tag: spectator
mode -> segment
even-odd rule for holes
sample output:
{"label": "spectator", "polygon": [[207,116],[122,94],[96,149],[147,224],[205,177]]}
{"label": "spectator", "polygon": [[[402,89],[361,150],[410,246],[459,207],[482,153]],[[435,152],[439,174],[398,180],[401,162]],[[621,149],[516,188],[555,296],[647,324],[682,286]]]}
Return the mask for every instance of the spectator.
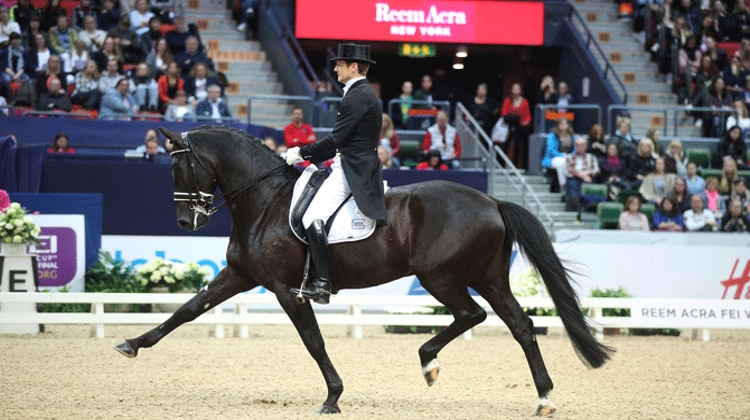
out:
{"label": "spectator", "polygon": [[145,151],[142,160],[146,162],[157,163],[167,162],[169,157],[166,155],[166,151],[159,145],[158,136],[155,138],[148,138],[145,142]]}
{"label": "spectator", "polygon": [[304,122],[304,115],[302,110],[299,106],[295,106],[292,110],[292,114],[291,123],[284,128],[284,141],[287,147],[289,148],[297,146],[300,147],[316,142],[316,136],[312,127]]}
{"label": "spectator", "polygon": [[[587,153],[590,153],[598,159],[601,167],[602,165],[602,160],[606,158],[608,154],[607,151],[607,142],[605,138],[605,132],[603,127],[599,124],[594,124],[589,128],[588,139],[589,145],[587,149]],[[618,154],[619,156],[619,149]]]}
{"label": "spectator", "polygon": [[65,132],[58,132],[55,137],[52,146],[48,149],[48,153],[57,153],[70,154],[75,153],[75,149],[69,146],[69,138]]}
{"label": "spectator", "polygon": [[628,189],[629,185],[627,178],[628,168],[625,164],[624,160],[620,157],[618,148],[616,143],[609,143],[607,146],[607,157],[598,161],[601,161],[599,178],[608,186],[608,195],[610,199],[615,200],[622,189]]}
{"label": "spectator", "polygon": [[563,113],[568,112],[567,106],[573,104],[575,102],[568,83],[564,81],[560,81],[558,84],[558,88],[557,99],[556,104],[558,105],[557,112]]}
{"label": "spectator", "polygon": [[[710,93],[707,99],[707,106],[716,109],[728,110],[733,108],[733,96],[727,91],[725,82],[723,78],[720,76],[715,78],[712,86],[709,90]],[[715,111],[708,113],[704,113],[703,129],[704,137],[717,137],[721,135],[725,124],[725,120],[728,113],[721,113]]]}
{"label": "spectator", "polygon": [[624,212],[622,212],[619,218],[619,230],[638,231],[649,231],[649,225],[647,216],[640,212],[641,206],[641,202],[638,196],[629,196],[626,204],[626,208]]}
{"label": "spectator", "polygon": [[[185,80],[185,90],[188,95],[188,101],[195,106],[207,97],[207,87],[211,85],[220,85],[219,79],[212,75],[207,65],[203,62],[196,62],[191,71],[189,76]],[[222,89],[222,97],[224,93]]]}
{"label": "spectator", "polygon": [[153,16],[149,21],[148,26],[148,31],[141,35],[141,48],[143,53],[142,57],[146,57],[150,54],[156,50],[156,44],[159,40],[164,39],[160,28],[162,23],[160,18],[157,16]]}
{"label": "spectator", "polygon": [[27,53],[27,55],[24,60],[24,63],[26,67],[26,72],[31,78],[35,78],[40,74],[42,74],[46,71],[48,62],[50,57],[56,54],[48,48],[46,36],[42,33],[37,33],[35,37],[35,47]]}
{"label": "spectator", "polygon": [[730,65],[725,68],[721,73],[726,83],[728,91],[732,93],[734,100],[738,99],[743,91],[743,86],[745,85],[745,81],[749,73],[741,68],[739,57],[733,56],[730,61]]}
{"label": "spectator", "polygon": [[381,145],[377,147],[378,157],[384,169],[390,169],[394,167],[393,161],[391,157],[390,150]]}
{"label": "spectator", "polygon": [[69,27],[66,15],[61,15],[57,17],[57,26],[50,29],[49,36],[50,47],[58,54],[62,55],[72,50],[78,38],[78,34],[76,30]]}
{"label": "spectator", "polygon": [[61,7],[60,0],[47,0],[45,7],[42,10],[42,19],[40,24],[40,28],[44,31],[49,32],[51,28],[57,24],[57,20],[58,16],[67,14],[66,13],[65,9]]}
{"label": "spectator", "polygon": [[179,77],[179,68],[176,62],[173,61],[168,64],[167,68],[167,72],[158,79],[158,89],[160,101],[160,108],[165,109],[170,104],[174,103],[175,95],[178,90],[184,90],[184,83],[183,79]]}
{"label": "spectator", "polygon": [[138,36],[130,27],[131,22],[129,15],[121,15],[118,27],[113,28],[108,31],[108,36],[113,38],[122,53],[123,58],[125,63],[132,64],[137,64],[144,58]]}
{"label": "spectator", "polygon": [[47,80],[46,87],[46,91],[40,98],[38,102],[37,110],[42,111],[59,111],[70,112],[72,106],[70,100],[67,95],[65,90],[61,86],[61,80],[51,75]]}
{"label": "spectator", "polygon": [[716,36],[704,36],[704,44],[707,49],[710,41],[713,41],[714,47],[715,47],[716,40],[722,40],[727,41],[729,38],[734,36],[736,29],[734,16],[727,12],[726,7],[721,0],[715,0],[712,4],[712,15],[714,19],[714,25]]}
{"label": "spectator", "polygon": [[683,215],[683,222],[687,231],[692,232],[711,232],[717,225],[716,219],[713,212],[704,210],[704,203],[702,197],[698,194],[692,196],[690,201],[691,205],[691,209],[686,211]]}
{"label": "spectator", "polygon": [[231,113],[229,111],[227,106],[223,102],[220,96],[220,87],[216,85],[212,85],[208,87],[208,97],[197,105],[197,116],[209,117],[218,122],[222,122],[222,118],[231,117]]}
{"label": "spectator", "polygon": [[148,153],[150,148],[155,152],[150,154],[166,153],[166,149],[159,145],[159,136],[158,132],[154,129],[147,129],[143,144],[139,146],[135,149],[136,152],[145,154]]}
{"label": "spectator", "polygon": [[41,95],[48,91],[48,84],[50,77],[55,77],[60,81],[62,93],[66,95],[67,87],[67,78],[65,72],[63,71],[60,57],[56,55],[51,55],[47,63],[46,70],[45,72],[37,74],[37,92]]}
{"label": "spectator", "polygon": [[187,93],[183,90],[178,90],[175,95],[174,102],[167,106],[165,114],[165,121],[177,121],[179,122],[187,120],[193,120],[196,116],[196,110],[194,106],[187,101]]}
{"label": "spectator", "polygon": [[115,0],[102,0],[102,8],[97,17],[98,21],[97,27],[103,31],[107,32],[117,27],[119,24],[121,16],[121,11],[116,5]]}
{"label": "spectator", "polygon": [[84,69],[77,74],[75,78],[75,87],[70,101],[74,104],[80,105],[85,109],[94,110],[98,110],[101,102],[102,93],[99,89],[99,83],[100,75],[96,63],[92,60],[88,60],[84,66]]}
{"label": "spectator", "polygon": [[175,17],[174,11],[175,9],[175,0],[150,0],[151,11],[157,16],[160,17],[160,20],[165,23],[171,24]]}
{"label": "spectator", "polygon": [[678,49],[682,49],[685,44],[687,39],[692,33],[688,27],[687,20],[683,17],[677,17],[674,21],[673,27],[671,31],[671,36],[674,42]]}
{"label": "spectator", "polygon": [[666,172],[675,174],[683,177],[687,175],[686,167],[688,163],[688,160],[683,151],[681,140],[675,139],[670,142],[667,153],[663,155],[666,166]]}
{"label": "spectator", "polygon": [[692,33],[696,33],[700,30],[702,19],[702,12],[700,8],[694,4],[692,0],[681,0],[679,6],[677,9],[678,14],[684,18],[687,23],[687,27]]}
{"label": "spectator", "polygon": [[86,47],[92,54],[100,51],[103,47],[104,42],[107,37],[106,32],[97,28],[95,15],[88,15],[83,18],[84,29],[80,30],[78,34],[79,40],[84,41]]}
{"label": "spectator", "polygon": [[741,204],[742,208],[742,212],[744,216],[748,216],[750,213],[750,191],[747,190],[746,180],[738,177],[734,181],[733,186],[733,190],[730,196],[729,200],[739,200]]}
{"label": "spectator", "polygon": [[595,177],[599,174],[600,170],[597,160],[593,155],[586,153],[587,143],[586,139],[582,137],[575,138],[574,147],[575,153],[568,154],[566,157],[566,174],[567,178],[566,182],[567,186],[566,197],[566,210],[570,211],[577,210],[580,205],[582,183],[592,183]]}
{"label": "spectator", "polygon": [[734,181],[738,178],[738,174],[737,165],[734,161],[729,158],[725,158],[723,162],[722,169],[722,173],[719,184],[718,190],[724,200],[728,200],[733,188]]}
{"label": "spectator", "polygon": [[741,133],[741,137],[746,137],[750,130],[750,117],[748,117],[748,112],[747,108],[744,103],[740,100],[735,100],[733,103],[734,109],[736,110],[738,117],[735,117],[733,114],[728,116],[727,118],[725,127],[727,132],[734,126],[739,126]]}
{"label": "spectator", "polygon": [[539,91],[537,95],[536,102],[537,105],[543,105],[556,104],[558,96],[555,87],[554,79],[549,75],[545,75],[542,79],[540,83]]}
{"label": "spectator", "polygon": [[740,233],[744,233],[748,232],[748,226],[750,226],[750,222],[747,217],[742,212],[743,209],[742,204],[739,200],[731,200],[729,204],[729,208],[726,214],[721,219],[720,232]]}
{"label": "spectator", "polygon": [[660,138],[660,134],[659,129],[655,128],[650,128],[644,137],[652,141],[652,153],[655,158],[663,154],[662,152],[662,148],[659,142]]}
{"label": "spectator", "polygon": [[0,189],[0,212],[4,212],[9,208],[11,203],[9,197],[9,196],[6,190]]}
{"label": "spectator", "polygon": [[555,125],[547,138],[545,152],[541,162],[543,168],[555,170],[558,184],[551,182],[550,192],[557,193],[566,184],[567,164],[565,155],[571,152],[572,148],[574,132],[566,117],[561,117],[556,120]]}
{"label": "spectator", "polygon": [[709,36],[715,39],[723,39],[723,35],[718,32],[718,26],[715,17],[710,13],[704,13],[702,22],[700,30],[695,33],[698,35],[698,43],[703,51],[705,51],[705,46],[706,40]]}
{"label": "spectator", "polygon": [[174,61],[172,54],[169,50],[166,40],[163,38],[156,41],[155,51],[148,55],[145,61],[149,68],[151,77],[155,78],[157,80],[164,74],[166,73],[168,65]]}
{"label": "spectator", "polygon": [[21,44],[21,38],[19,33],[14,32],[9,35],[9,43],[7,47],[0,52],[0,68],[3,72],[3,80],[9,83],[11,82],[20,83],[29,79],[29,75],[25,73],[25,66],[24,61],[25,51]]}
{"label": "spectator", "polygon": [[[703,56],[701,59],[699,68],[694,78],[695,89],[689,103],[690,105],[698,107],[708,106],[707,100],[705,99],[709,94],[708,92],[713,82],[714,77],[718,74],[718,72],[710,56]],[[711,114],[705,114],[704,117],[696,118],[696,127],[702,127],[704,118],[709,118]],[[695,117],[700,117],[702,113],[697,113]]]}
{"label": "spectator", "polygon": [[718,191],[719,181],[717,177],[708,177],[706,180],[706,188],[703,195],[706,201],[706,209],[713,213],[717,220],[721,218],[726,211],[726,204],[724,199]]}
{"label": "spectator", "polygon": [[511,88],[510,96],[505,98],[501,109],[501,116],[505,121],[509,128],[508,140],[504,143],[505,148],[505,152],[517,168],[524,168],[525,166],[526,133],[526,128],[531,124],[531,116],[528,102],[522,95],[522,89],[520,84],[514,83]]}
{"label": "spectator", "polygon": [[729,130],[722,141],[718,145],[715,163],[717,166],[724,163],[723,162],[725,158],[729,158],[737,163],[737,167],[743,170],[749,169],[745,161],[747,153],[747,146],[741,136],[741,129],[737,126],[732,126]]}
{"label": "spectator", "polygon": [[435,149],[429,151],[426,161],[420,163],[416,166],[416,170],[438,170],[445,171],[449,170],[448,166],[442,162],[441,154],[439,150]]}
{"label": "spectator", "polygon": [[687,175],[686,177],[687,191],[689,196],[697,194],[701,195],[704,191],[706,182],[701,176],[697,174],[697,164],[694,162],[689,162],[686,166]]}
{"label": "spectator", "polygon": [[500,103],[496,100],[488,95],[488,87],[486,83],[479,83],[476,90],[476,94],[471,102],[468,103],[467,110],[474,118],[488,136],[491,135],[492,128],[496,120],[500,113]]}
{"label": "spectator", "polygon": [[11,33],[16,33],[20,35],[21,31],[20,25],[16,22],[11,21],[10,18],[9,9],[4,6],[0,6],[0,48],[4,48],[8,45],[9,41],[9,37]]}
{"label": "spectator", "polygon": [[267,136],[267,137],[263,139],[263,144],[265,145],[271,150],[275,153],[277,153],[278,147],[276,140],[272,137],[271,136]]}
{"label": "spectator", "polygon": [[[669,192],[668,197],[674,198],[678,208],[678,211],[682,214],[690,208],[690,198],[691,196],[688,192],[687,188],[687,184],[684,178],[678,176],[675,180],[673,188],[671,192]],[[704,193],[702,191],[697,195],[701,195]]]}
{"label": "spectator", "polygon": [[702,48],[703,55],[707,55],[711,57],[720,73],[729,67],[729,61],[726,52],[722,49],[717,47],[717,39],[711,36],[704,37],[704,44]]}
{"label": "spectator", "polygon": [[113,37],[106,37],[100,50],[95,52],[92,57],[97,64],[100,71],[103,72],[107,70],[108,62],[111,60],[115,60],[118,69],[125,61],[119,47]]}
{"label": "spectator", "polygon": [[397,111],[394,111],[393,120],[396,125],[401,128],[408,128],[409,117],[412,106],[413,83],[409,81],[403,81],[400,95],[395,99],[399,100]]}
{"label": "spectator", "polygon": [[149,31],[149,20],[155,16],[149,9],[149,6],[147,0],[135,0],[135,10],[131,11],[129,16],[130,20],[130,29],[137,34],[139,39],[141,39],[143,35]]}
{"label": "spectator", "polygon": [[75,46],[72,50],[61,55],[61,57],[63,64],[63,70],[67,75],[68,81],[67,79],[68,84],[74,83],[75,76],[78,72],[82,71],[86,63],[89,59],[89,55],[85,48],[85,43],[80,39],[76,41]]}
{"label": "spectator", "polygon": [[681,232],[684,228],[683,219],[676,200],[672,197],[667,197],[662,200],[662,202],[654,213],[653,221],[654,229],[658,231],[675,232]]}
{"label": "spectator", "polygon": [[36,48],[36,35],[39,34],[46,36],[46,33],[40,29],[41,15],[32,15],[29,22],[28,28],[22,32],[22,44],[27,51],[32,50]]}
{"label": "spectator", "polygon": [[119,73],[118,68],[119,68],[118,63],[115,59],[109,59],[106,65],[105,72],[102,73],[99,80],[99,88],[102,93],[106,94],[110,89],[115,88],[119,81],[125,77]]}
{"label": "spectator", "polygon": [[260,0],[241,0],[242,11],[239,24],[236,29],[241,32],[245,32],[247,40],[254,37],[258,28],[258,14],[260,6]]}
{"label": "spectator", "polygon": [[629,180],[632,188],[639,188],[641,184],[650,173],[654,171],[655,163],[655,159],[652,152],[653,148],[652,143],[650,139],[644,138],[639,142],[638,151],[634,159],[631,160],[629,164]]}
{"label": "spectator", "polygon": [[436,150],[440,153],[442,162],[448,167],[457,168],[460,166],[458,160],[461,153],[461,148],[460,141],[455,128],[448,123],[448,116],[445,111],[441,110],[436,113],[436,123],[428,128],[423,139],[422,148],[424,154],[428,155],[430,151]]}
{"label": "spectator", "polygon": [[191,36],[189,32],[185,30],[185,24],[184,20],[180,15],[175,16],[173,23],[174,28],[166,33],[165,37],[171,53],[174,56],[185,50],[187,38]]}
{"label": "spectator", "polygon": [[147,110],[153,112],[158,111],[159,97],[158,87],[156,82],[149,74],[148,66],[144,63],[141,63],[137,65],[135,73],[130,79],[130,91],[135,97],[140,110],[141,111]]}
{"label": "spectator", "polygon": [[20,29],[19,33],[23,33],[28,30],[32,16],[41,17],[41,11],[32,4],[31,0],[18,0],[17,4],[11,7],[9,11],[9,19],[15,22],[19,25]]}
{"label": "spectator", "polygon": [[124,118],[128,119],[138,111],[138,107],[136,99],[129,92],[129,82],[127,78],[121,78],[117,83],[116,87],[107,91],[103,97],[101,107],[99,113],[99,118],[103,119]]}
{"label": "spectator", "polygon": [[79,40],[80,38],[80,33],[86,29],[85,22],[85,17],[90,16],[95,19],[95,14],[98,10],[98,8],[93,8],[91,4],[93,2],[90,0],[80,0],[79,5],[73,10],[71,18],[71,26],[76,29],[79,33]]}
{"label": "spectator", "polygon": [[196,63],[203,62],[209,69],[213,70],[213,61],[203,53],[198,50],[198,38],[191,36],[187,38],[185,45],[185,50],[175,55],[175,59],[181,70],[180,75],[183,79],[189,76],[190,72]]}
{"label": "spectator", "polygon": [[644,180],[639,189],[640,193],[646,201],[659,206],[661,202],[667,195],[669,191],[673,190],[675,178],[677,177],[674,174],[665,172],[665,163],[663,158],[656,158],[654,166],[654,171],[649,174]]}
{"label": "spectator", "polygon": [[733,41],[736,41],[744,37],[750,36],[750,11],[744,1],[745,0],[736,0],[734,6],[733,13],[735,17],[738,30],[736,37]]}
{"label": "spectator", "polygon": [[[417,103],[413,105],[413,108],[420,109],[436,109],[436,107],[432,105],[433,97],[433,81],[431,75],[426,74],[421,77],[420,87],[422,87],[413,93],[413,101],[424,101],[421,103]],[[425,100],[428,103],[424,103]]]}
{"label": "spectator", "polygon": [[400,140],[397,133],[396,133],[393,121],[387,113],[383,113],[383,120],[382,124],[380,144],[388,150],[392,164],[396,167],[400,166],[399,156],[401,148]]}
{"label": "spectator", "polygon": [[697,43],[696,35],[688,35],[684,44],[678,53],[678,70],[680,75],[684,75],[689,71],[693,74],[697,73],[700,67],[702,56],[703,55]]}
{"label": "spectator", "polygon": [[616,124],[617,128],[611,140],[616,144],[620,152],[620,156],[625,159],[627,165],[635,158],[637,152],[637,142],[630,133],[631,125],[630,119],[626,117],[618,117]]}

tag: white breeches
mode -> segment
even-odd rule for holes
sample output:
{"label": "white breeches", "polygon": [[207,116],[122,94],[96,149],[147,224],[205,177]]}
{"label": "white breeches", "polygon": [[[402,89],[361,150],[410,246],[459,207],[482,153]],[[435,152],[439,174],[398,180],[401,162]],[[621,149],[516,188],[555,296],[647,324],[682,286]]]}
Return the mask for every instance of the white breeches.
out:
{"label": "white breeches", "polygon": [[561,187],[566,184],[566,159],[563,157],[554,157],[551,161],[550,167],[556,170],[558,180]]}
{"label": "white breeches", "polygon": [[320,219],[326,223],[332,214],[338,209],[341,204],[351,193],[351,192],[340,162],[340,157],[336,156],[331,167],[332,171],[328,178],[324,181],[311,203],[308,209],[303,216],[302,221],[304,228],[307,229],[315,219]]}

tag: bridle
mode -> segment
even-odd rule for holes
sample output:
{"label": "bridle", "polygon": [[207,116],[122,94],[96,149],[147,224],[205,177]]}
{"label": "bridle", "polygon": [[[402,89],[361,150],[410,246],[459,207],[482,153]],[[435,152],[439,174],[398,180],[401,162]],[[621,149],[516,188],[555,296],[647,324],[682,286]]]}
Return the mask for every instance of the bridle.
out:
{"label": "bridle", "polygon": [[[197,229],[197,220],[199,215],[202,214],[209,217],[230,201],[237,197],[268,176],[273,172],[287,164],[283,160],[278,164],[249,182],[232,191],[215,195],[201,191],[197,181],[196,162],[205,170],[212,174],[214,185],[217,182],[215,174],[207,167],[191,147],[188,132],[182,132],[181,139],[185,148],[170,152],[170,156],[174,156],[181,153],[185,153],[187,159],[189,183],[194,185],[197,192],[181,192],[175,191],[172,199],[176,202],[189,202],[188,209],[194,212],[193,229]],[[219,198],[225,199],[216,206],[212,208],[208,208]]]}

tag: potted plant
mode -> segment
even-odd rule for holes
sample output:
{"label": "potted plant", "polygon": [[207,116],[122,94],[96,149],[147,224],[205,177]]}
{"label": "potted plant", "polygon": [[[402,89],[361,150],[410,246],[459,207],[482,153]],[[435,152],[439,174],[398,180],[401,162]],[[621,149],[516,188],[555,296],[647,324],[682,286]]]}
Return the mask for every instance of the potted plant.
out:
{"label": "potted plant", "polygon": [[[604,298],[628,298],[633,297],[621,285],[616,289],[607,289],[601,290],[598,288],[592,288],[590,295],[591,297]],[[626,308],[602,308],[602,316],[609,317],[630,317],[630,309]],[[605,335],[619,335],[619,328],[604,328],[603,331]]]}
{"label": "potted plant", "polygon": [[28,244],[39,244],[38,236],[42,229],[35,223],[31,217],[27,216],[27,211],[18,203],[14,201],[4,213],[0,213],[0,244],[3,253],[14,254],[25,254]]}
{"label": "potted plant", "polygon": [[[207,270],[196,263],[192,262],[186,264],[157,258],[149,262],[139,269],[136,274],[136,278],[146,290],[155,293],[195,293],[208,282],[204,278],[209,274]],[[177,304],[158,304],[157,306],[161,312],[173,312],[181,305]]]}
{"label": "potted plant", "polygon": [[[85,273],[85,291],[95,293],[141,293],[147,291],[144,285],[136,278],[135,271],[126,261],[120,260],[115,260],[110,253],[104,251],[100,253],[98,261]],[[107,304],[104,311],[111,312],[140,312],[143,306],[142,304]]]}
{"label": "potted plant", "polygon": [[[547,288],[541,282],[541,277],[535,268],[531,266],[516,276],[512,277],[510,281],[511,290],[516,297],[527,297],[540,295],[543,296],[548,296]],[[556,309],[541,308],[533,307],[522,307],[528,316],[557,316]],[[546,335],[548,327],[534,327],[534,333],[538,335]]]}

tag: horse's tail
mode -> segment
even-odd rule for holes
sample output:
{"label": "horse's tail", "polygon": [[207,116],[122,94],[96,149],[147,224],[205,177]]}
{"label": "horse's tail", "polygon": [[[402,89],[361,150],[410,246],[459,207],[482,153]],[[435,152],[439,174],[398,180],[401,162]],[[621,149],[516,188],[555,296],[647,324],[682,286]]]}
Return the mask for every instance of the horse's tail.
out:
{"label": "horse's tail", "polygon": [[578,298],[570,283],[571,279],[569,273],[560,260],[543,225],[533,214],[516,204],[507,202],[498,202],[498,208],[504,220],[508,239],[517,243],[520,251],[536,269],[542,277],[577,354],[586,366],[596,368],[601,367],[616,352],[613,348],[603,345],[592,335],[587,322],[582,313]]}

